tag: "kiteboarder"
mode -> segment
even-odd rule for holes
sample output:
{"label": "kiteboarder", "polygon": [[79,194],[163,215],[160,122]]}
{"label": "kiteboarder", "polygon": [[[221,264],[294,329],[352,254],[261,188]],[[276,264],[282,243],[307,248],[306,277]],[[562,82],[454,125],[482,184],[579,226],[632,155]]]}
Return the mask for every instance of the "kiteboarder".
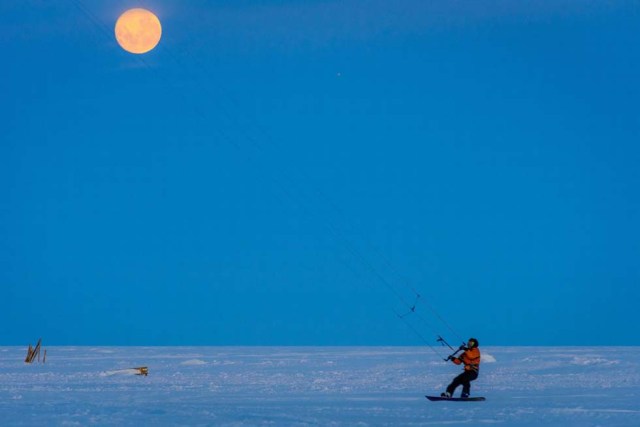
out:
{"label": "kiteboarder", "polygon": [[470,394],[470,382],[477,379],[479,372],[480,359],[481,359],[478,340],[474,338],[470,338],[466,346],[462,345],[460,349],[465,352],[459,357],[449,356],[448,360],[452,360],[455,365],[465,364],[463,373],[454,378],[445,391],[440,397],[451,398],[456,389],[459,385],[463,386],[461,397],[464,398],[468,398]]}

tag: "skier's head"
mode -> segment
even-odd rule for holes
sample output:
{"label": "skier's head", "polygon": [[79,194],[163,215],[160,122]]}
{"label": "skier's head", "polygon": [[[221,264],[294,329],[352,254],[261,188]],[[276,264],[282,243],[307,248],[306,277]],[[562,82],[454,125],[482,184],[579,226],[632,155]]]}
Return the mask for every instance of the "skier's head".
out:
{"label": "skier's head", "polygon": [[478,340],[474,338],[469,338],[468,343],[468,348],[475,348],[479,346]]}

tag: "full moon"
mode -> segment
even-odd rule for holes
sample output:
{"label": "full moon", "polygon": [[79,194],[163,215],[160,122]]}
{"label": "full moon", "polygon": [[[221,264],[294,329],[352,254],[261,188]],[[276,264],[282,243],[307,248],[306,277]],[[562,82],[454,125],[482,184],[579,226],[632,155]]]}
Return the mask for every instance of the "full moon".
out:
{"label": "full moon", "polygon": [[142,54],[150,51],[157,45],[161,37],[162,29],[159,19],[151,12],[145,9],[139,8],[135,8],[125,11],[118,19],[115,26],[115,36],[118,43],[123,49],[131,53],[138,54]]}

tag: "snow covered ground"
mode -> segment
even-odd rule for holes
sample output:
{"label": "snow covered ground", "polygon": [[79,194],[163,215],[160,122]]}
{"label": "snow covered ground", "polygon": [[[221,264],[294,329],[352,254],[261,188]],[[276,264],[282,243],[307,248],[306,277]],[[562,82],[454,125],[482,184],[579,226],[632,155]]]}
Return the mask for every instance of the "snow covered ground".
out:
{"label": "snow covered ground", "polygon": [[[47,364],[23,364],[26,348],[0,347],[0,425],[203,425],[226,426],[378,426],[474,425],[533,426],[640,426],[640,347],[482,347],[483,359],[480,378],[473,383],[472,394],[487,396],[486,402],[428,402],[424,394],[439,394],[461,368],[437,359],[428,348],[402,347],[47,347]],[[148,365],[149,376],[135,376],[130,368]]]}

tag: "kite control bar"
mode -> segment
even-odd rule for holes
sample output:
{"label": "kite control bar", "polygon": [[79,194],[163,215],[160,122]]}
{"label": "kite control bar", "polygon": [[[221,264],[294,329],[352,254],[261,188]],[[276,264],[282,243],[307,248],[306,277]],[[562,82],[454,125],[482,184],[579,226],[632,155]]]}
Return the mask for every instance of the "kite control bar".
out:
{"label": "kite control bar", "polygon": [[454,359],[459,352],[462,351],[467,350],[467,346],[463,343],[457,350],[452,347],[451,346],[445,339],[440,336],[439,335],[437,341],[441,343],[444,346],[446,346],[450,348],[450,349],[454,352],[445,359],[442,360],[447,361]]}

